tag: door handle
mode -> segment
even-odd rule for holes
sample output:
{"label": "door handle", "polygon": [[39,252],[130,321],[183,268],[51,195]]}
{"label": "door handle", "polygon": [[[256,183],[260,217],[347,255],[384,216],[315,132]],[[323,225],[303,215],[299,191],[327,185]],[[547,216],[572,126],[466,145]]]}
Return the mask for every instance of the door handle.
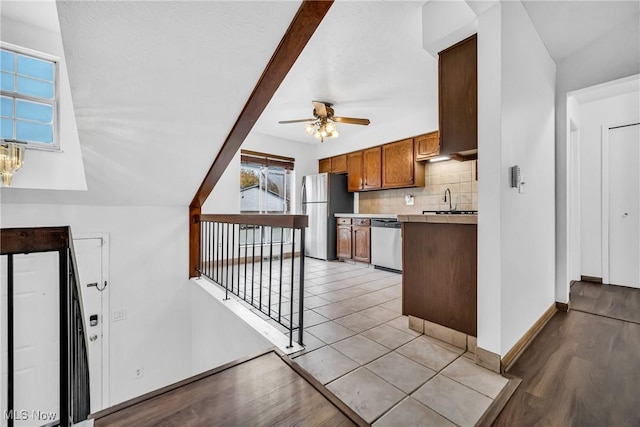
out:
{"label": "door handle", "polygon": [[303,205],[306,204],[306,183],[303,177],[303,180],[301,188],[301,201]]}

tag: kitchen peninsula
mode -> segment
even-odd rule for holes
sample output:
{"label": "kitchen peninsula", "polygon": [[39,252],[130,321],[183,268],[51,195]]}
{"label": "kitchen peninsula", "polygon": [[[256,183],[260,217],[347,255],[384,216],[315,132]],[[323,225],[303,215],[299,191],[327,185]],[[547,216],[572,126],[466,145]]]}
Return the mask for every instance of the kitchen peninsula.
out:
{"label": "kitchen peninsula", "polygon": [[403,286],[402,307],[403,315],[408,315],[450,328],[473,337],[477,335],[477,215],[446,214],[442,215],[398,215],[398,220],[402,222]]}

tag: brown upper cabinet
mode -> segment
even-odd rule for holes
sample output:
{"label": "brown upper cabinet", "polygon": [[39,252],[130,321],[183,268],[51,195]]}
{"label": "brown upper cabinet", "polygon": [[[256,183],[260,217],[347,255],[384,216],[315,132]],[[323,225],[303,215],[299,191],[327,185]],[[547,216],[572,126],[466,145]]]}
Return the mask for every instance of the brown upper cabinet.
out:
{"label": "brown upper cabinet", "polygon": [[461,160],[477,158],[477,36],[474,35],[440,52],[439,59],[439,126],[441,149],[441,154]]}
{"label": "brown upper cabinet", "polygon": [[382,184],[381,146],[377,146],[369,149],[363,150],[363,184],[362,188],[365,190],[372,189],[379,189]]}
{"label": "brown upper cabinet", "polygon": [[414,142],[414,138],[407,139],[383,145],[382,148],[382,188],[393,188],[417,186],[424,186],[424,165],[415,162]]}
{"label": "brown upper cabinet", "polygon": [[348,191],[352,192],[359,191],[363,189],[363,154],[362,150],[357,152],[347,154],[348,184]]}
{"label": "brown upper cabinet", "polygon": [[331,158],[327,158],[325,159],[320,159],[319,162],[319,173],[330,173],[331,171]]}
{"label": "brown upper cabinet", "polygon": [[318,167],[319,173],[331,173],[342,174],[347,173],[347,155],[345,154],[340,155],[329,158],[320,159]]}
{"label": "brown upper cabinet", "polygon": [[347,168],[347,156],[348,155],[345,154],[341,155],[335,156],[331,158],[331,172],[334,173],[340,174],[341,173],[347,173],[348,169]]}
{"label": "brown upper cabinet", "polygon": [[416,147],[416,161],[422,161],[427,160],[440,154],[440,140],[438,131],[434,131],[423,135],[418,136],[414,138],[414,142]]}

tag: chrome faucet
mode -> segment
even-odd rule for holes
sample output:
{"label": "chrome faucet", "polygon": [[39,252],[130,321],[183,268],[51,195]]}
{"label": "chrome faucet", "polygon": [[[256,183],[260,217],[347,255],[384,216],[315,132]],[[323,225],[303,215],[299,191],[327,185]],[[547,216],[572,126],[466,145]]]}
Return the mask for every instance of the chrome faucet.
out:
{"label": "chrome faucet", "polygon": [[[448,188],[446,188],[443,201],[446,203],[447,201],[449,201],[449,210],[452,211],[452,209],[453,211],[451,198],[452,198],[450,189]],[[447,194],[448,192],[449,196],[448,200],[447,199]]]}

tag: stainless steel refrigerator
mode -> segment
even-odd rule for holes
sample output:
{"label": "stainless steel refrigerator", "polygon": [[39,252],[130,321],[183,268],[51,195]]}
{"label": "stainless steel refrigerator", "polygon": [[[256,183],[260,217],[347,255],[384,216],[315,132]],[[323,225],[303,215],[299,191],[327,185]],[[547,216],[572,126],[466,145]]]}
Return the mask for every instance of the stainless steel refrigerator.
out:
{"label": "stainless steel refrigerator", "polygon": [[305,256],[326,260],[336,260],[336,224],[335,213],[353,213],[353,194],[347,191],[347,176],[324,173],[315,175],[304,176],[302,184],[302,205],[303,213],[309,217],[309,222],[305,238]]}

